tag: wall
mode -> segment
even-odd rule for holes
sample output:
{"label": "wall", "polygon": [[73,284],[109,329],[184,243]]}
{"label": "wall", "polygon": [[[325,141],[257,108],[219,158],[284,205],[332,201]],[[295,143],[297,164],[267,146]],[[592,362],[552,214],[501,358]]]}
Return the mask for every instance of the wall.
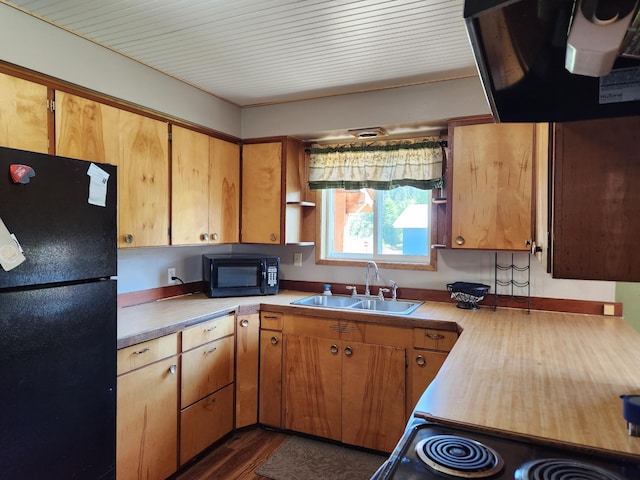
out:
{"label": "wall", "polygon": [[304,139],[316,138],[319,132],[323,132],[380,126],[410,125],[415,127],[424,126],[444,126],[449,118],[473,115],[491,114],[478,77],[472,77],[393,89],[293,102],[278,105],[244,108],[242,114],[242,138],[256,138],[283,135],[289,135]]}
{"label": "wall", "polygon": [[238,137],[241,133],[240,108],[132,60],[6,5],[0,3],[0,60],[17,65],[154,110]]}
{"label": "wall", "polygon": [[636,330],[640,332],[640,283],[633,283],[621,282],[616,284],[615,299],[618,302],[622,302],[624,306],[624,317]]}
{"label": "wall", "polygon": [[[242,138],[289,134],[307,138],[322,131],[383,125],[438,125],[450,117],[484,114],[489,111],[478,79],[472,78],[373,92],[296,102],[288,104],[241,109],[215,97],[5,5],[0,3],[0,59],[42,73],[210,128]],[[175,267],[177,275],[187,282],[201,280],[200,255],[210,252],[262,251],[281,255],[284,279],[349,283],[364,283],[364,269],[315,265],[313,247],[265,247],[249,246],[185,247],[120,250],[118,256],[119,293],[166,286],[166,268]],[[382,270],[383,280],[395,279],[399,285],[444,290],[446,283],[454,281],[471,281],[493,285],[493,254],[489,252],[448,252],[440,252],[438,272],[419,272],[404,270]],[[532,262],[532,295],[559,298],[613,301],[615,294],[615,283],[553,280],[538,263]],[[304,268],[294,267],[292,262],[293,251],[303,252]]]}

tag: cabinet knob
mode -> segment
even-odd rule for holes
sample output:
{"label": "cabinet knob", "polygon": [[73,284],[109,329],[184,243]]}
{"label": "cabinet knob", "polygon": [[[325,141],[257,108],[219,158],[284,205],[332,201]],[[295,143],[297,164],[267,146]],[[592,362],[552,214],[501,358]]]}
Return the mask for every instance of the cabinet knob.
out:
{"label": "cabinet knob", "polygon": [[332,354],[337,354],[339,350],[337,346],[338,345],[333,344],[332,346],[331,344],[330,350]]}
{"label": "cabinet knob", "polygon": [[248,327],[249,323],[250,322],[246,319],[242,319],[240,322],[241,327]]}
{"label": "cabinet knob", "polygon": [[419,366],[423,366],[426,364],[426,360],[425,359],[422,355],[418,355],[416,358],[416,364]]}
{"label": "cabinet knob", "polygon": [[277,235],[272,233],[270,236],[270,240],[272,241],[276,241],[277,239]]}
{"label": "cabinet knob", "polygon": [[176,364],[172,364],[169,368],[168,370],[170,374],[175,374],[177,370],[177,366]]}
{"label": "cabinet knob", "polygon": [[353,352],[352,347],[348,346],[344,348],[344,351],[345,355],[349,357],[353,355]]}
{"label": "cabinet knob", "polygon": [[128,244],[131,244],[133,242],[133,238],[134,238],[132,234],[126,234],[124,237],[124,242]]}
{"label": "cabinet knob", "polygon": [[201,234],[201,240],[206,241],[210,240],[209,239],[209,237],[208,233],[205,233]]}
{"label": "cabinet knob", "polygon": [[218,239],[218,234],[216,233],[212,233],[211,236],[212,240],[217,241]]}
{"label": "cabinet knob", "polygon": [[466,242],[465,241],[464,237],[461,236],[457,236],[455,240],[455,241],[458,245],[462,245]]}
{"label": "cabinet knob", "polygon": [[274,336],[272,336],[270,340],[272,345],[277,345],[278,343],[278,338]]}

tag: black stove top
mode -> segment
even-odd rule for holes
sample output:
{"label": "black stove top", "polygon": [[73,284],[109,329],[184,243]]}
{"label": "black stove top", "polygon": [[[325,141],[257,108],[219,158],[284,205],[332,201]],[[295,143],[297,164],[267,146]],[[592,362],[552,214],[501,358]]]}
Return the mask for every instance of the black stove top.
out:
{"label": "black stove top", "polygon": [[372,480],[454,480],[458,479],[521,480],[640,480],[640,461],[625,455],[608,454],[574,446],[555,443],[471,427],[437,423],[417,418],[413,420],[403,437],[385,465],[375,474]]}

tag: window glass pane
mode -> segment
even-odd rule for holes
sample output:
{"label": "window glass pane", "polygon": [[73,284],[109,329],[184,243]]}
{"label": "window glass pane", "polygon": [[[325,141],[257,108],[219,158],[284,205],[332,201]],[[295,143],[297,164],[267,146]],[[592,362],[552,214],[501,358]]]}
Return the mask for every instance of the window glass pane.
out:
{"label": "window glass pane", "polygon": [[429,239],[429,207],[431,192],[407,186],[385,191],[377,191],[370,189],[363,189],[356,191],[349,191],[342,189],[325,190],[326,202],[323,212],[326,227],[324,240],[326,257],[339,259],[346,258],[356,259],[371,258],[379,260],[428,263],[430,250]]}
{"label": "window glass pane", "polygon": [[422,190],[407,186],[378,192],[378,202],[381,213],[380,227],[381,245],[381,253],[387,255],[429,255],[429,203],[430,191]]}

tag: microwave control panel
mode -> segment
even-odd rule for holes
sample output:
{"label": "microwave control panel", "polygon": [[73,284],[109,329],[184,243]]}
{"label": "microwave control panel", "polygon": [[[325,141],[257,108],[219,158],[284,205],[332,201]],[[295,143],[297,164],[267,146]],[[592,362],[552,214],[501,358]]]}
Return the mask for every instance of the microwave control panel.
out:
{"label": "microwave control panel", "polygon": [[267,270],[267,285],[270,286],[274,286],[278,284],[278,270],[277,265],[271,264],[269,264]]}

